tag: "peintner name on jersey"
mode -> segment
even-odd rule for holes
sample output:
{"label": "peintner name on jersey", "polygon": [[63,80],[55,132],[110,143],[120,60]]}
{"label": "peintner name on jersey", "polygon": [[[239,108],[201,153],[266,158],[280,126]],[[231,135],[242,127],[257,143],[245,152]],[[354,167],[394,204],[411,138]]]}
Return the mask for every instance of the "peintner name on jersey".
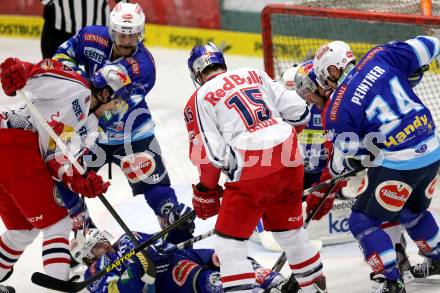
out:
{"label": "peintner name on jersey", "polygon": [[369,90],[379,77],[385,73],[385,70],[379,66],[378,67],[377,65],[372,68],[361,82],[356,88],[352,98],[351,97],[351,102],[352,102],[360,106],[361,106],[361,101],[362,101]]}

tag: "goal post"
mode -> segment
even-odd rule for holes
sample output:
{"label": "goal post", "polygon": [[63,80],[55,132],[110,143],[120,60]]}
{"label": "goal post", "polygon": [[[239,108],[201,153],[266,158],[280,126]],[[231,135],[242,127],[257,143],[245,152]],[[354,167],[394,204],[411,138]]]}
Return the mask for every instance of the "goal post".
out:
{"label": "goal post", "polygon": [[[322,44],[335,40],[341,40],[349,44],[358,60],[374,46],[396,40],[406,40],[419,35],[434,35],[440,38],[440,17],[382,12],[377,12],[343,9],[336,9],[321,7],[309,7],[290,4],[271,4],[264,8],[261,15],[262,35],[264,62],[265,70],[272,78],[279,79],[283,71],[296,63],[300,63],[313,58],[316,51]],[[422,82],[416,86],[415,91],[431,111],[437,127],[440,128],[440,67],[438,61],[434,60],[431,64],[429,71],[425,73]]]}

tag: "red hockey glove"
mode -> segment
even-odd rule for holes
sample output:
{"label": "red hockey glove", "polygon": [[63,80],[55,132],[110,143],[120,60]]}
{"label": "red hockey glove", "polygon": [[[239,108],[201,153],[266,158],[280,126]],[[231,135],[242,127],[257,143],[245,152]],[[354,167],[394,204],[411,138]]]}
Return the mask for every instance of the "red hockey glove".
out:
{"label": "red hockey glove", "polygon": [[87,173],[83,176],[73,167],[72,169],[66,170],[67,165],[61,164],[54,159],[47,162],[47,164],[49,170],[53,176],[60,179],[68,188],[74,192],[79,193],[86,197],[92,198],[104,193],[105,193],[110,185],[110,182],[104,182],[101,176],[97,175],[95,171],[91,171]]}
{"label": "red hockey glove", "polygon": [[[346,181],[339,181],[336,185],[332,192],[328,195],[324,201],[321,206],[315,214],[312,219],[315,220],[320,220],[324,216],[329,213],[332,208],[335,197],[338,192],[346,185]],[[327,186],[310,194],[306,197],[306,201],[307,205],[306,210],[307,215],[315,211],[319,204],[321,200],[327,193],[330,190],[331,186]]]}
{"label": "red hockey glove", "polygon": [[24,87],[26,83],[28,76],[29,67],[29,63],[23,63],[20,59],[16,58],[8,58],[0,65],[1,73],[1,79],[2,87],[6,95],[11,96],[16,96],[16,91]]}
{"label": "red hockey glove", "polygon": [[200,183],[196,184],[198,185],[193,185],[193,197],[192,202],[194,210],[197,216],[202,219],[206,219],[213,216],[217,214],[220,208],[220,199],[223,193],[223,188],[219,185],[214,189],[209,190]]}

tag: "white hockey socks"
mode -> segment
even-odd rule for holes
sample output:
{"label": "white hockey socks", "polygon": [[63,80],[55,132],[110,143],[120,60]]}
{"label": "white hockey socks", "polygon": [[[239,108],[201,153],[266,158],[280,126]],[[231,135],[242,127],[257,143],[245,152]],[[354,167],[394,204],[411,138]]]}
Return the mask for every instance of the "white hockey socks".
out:
{"label": "white hockey socks", "polygon": [[71,226],[70,218],[66,216],[65,218],[43,230],[43,236],[42,253],[44,270],[46,274],[61,280],[68,280],[70,271],[69,237]]}
{"label": "white hockey socks", "polygon": [[316,292],[315,282],[323,278],[323,267],[321,261],[319,252],[316,247],[311,244],[307,232],[301,227],[300,229],[282,232],[273,232],[274,237],[286,254],[289,265],[292,272],[304,293],[312,292]]}
{"label": "white hockey socks", "polygon": [[0,280],[3,280],[7,274],[11,271],[14,265],[21,255],[26,247],[33,242],[39,233],[40,232],[36,229],[30,230],[7,230],[0,238]]}
{"label": "white hockey socks", "polygon": [[242,241],[216,236],[215,247],[215,251],[219,258],[220,264],[220,270],[222,285],[225,292],[252,292],[253,288],[256,284],[255,279],[255,273],[251,263],[247,258],[248,256],[248,252],[247,241]]}

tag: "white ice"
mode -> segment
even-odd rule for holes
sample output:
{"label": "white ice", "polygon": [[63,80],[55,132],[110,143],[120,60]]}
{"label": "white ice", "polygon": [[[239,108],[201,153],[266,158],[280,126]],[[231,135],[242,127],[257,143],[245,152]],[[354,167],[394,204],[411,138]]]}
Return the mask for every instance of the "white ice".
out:
{"label": "white ice", "polygon": [[[157,125],[156,131],[173,185],[179,198],[186,204],[191,204],[191,184],[197,182],[197,172],[190,162],[187,155],[187,135],[182,115],[183,107],[194,90],[186,65],[189,52],[185,51],[157,48],[150,48],[155,59],[157,68],[157,82],[147,99]],[[326,247],[321,250],[321,254],[328,283],[329,292],[344,292],[356,293],[367,292],[371,285],[369,278],[369,268],[364,261],[357,244],[353,243]],[[123,175],[116,166],[113,166],[113,175],[112,184],[106,196],[132,230],[143,231],[151,233],[160,230],[153,212],[146,205],[143,196],[133,197],[130,189]],[[5,283],[16,288],[17,292],[38,293],[47,291],[31,283],[30,279],[33,272],[38,271],[43,272],[41,260],[41,236],[26,250],[14,268],[14,275]],[[0,61],[12,56],[29,61],[37,61],[41,58],[39,40],[10,39],[0,39]],[[123,232],[97,198],[87,201],[93,218],[98,226],[107,230],[117,237]],[[280,254],[268,251],[254,243],[249,243],[250,254],[263,264],[270,268]],[[249,66],[262,69],[264,64],[261,58],[253,58],[238,56],[232,56],[225,54],[229,69],[245,66]],[[413,285],[409,284],[406,292],[418,292],[429,293],[440,292],[440,285]],[[215,219],[210,219],[206,221],[196,220],[196,234],[202,233],[213,228]],[[0,108],[17,102],[14,98],[7,97],[0,90]],[[414,245],[410,243],[408,251],[411,261],[415,263],[421,260]],[[213,237],[197,243],[197,247],[212,247]],[[431,209],[438,215],[440,214],[438,194]],[[105,166],[100,172],[104,177],[108,174]],[[0,234],[5,228],[0,221]],[[288,276],[287,265],[282,272]],[[29,201],[32,202],[32,191],[29,195]]]}

